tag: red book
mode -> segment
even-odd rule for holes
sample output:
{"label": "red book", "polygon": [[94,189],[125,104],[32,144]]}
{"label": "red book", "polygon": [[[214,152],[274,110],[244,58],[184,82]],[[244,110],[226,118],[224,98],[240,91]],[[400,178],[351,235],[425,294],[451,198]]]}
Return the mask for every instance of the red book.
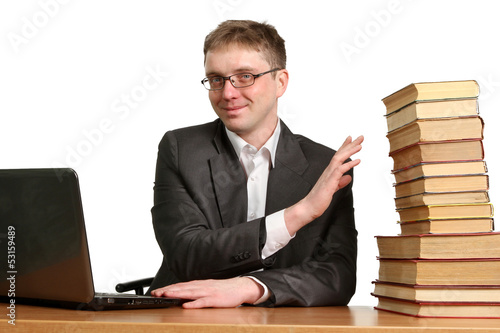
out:
{"label": "red book", "polygon": [[500,232],[485,232],[483,233],[463,233],[441,234],[429,234],[394,236],[376,236],[379,252],[379,258],[396,259],[454,259],[477,258],[500,258]]}
{"label": "red book", "polygon": [[500,258],[492,259],[423,259],[419,260],[401,259],[379,259],[379,280],[389,282],[410,284],[433,285],[500,285]]}
{"label": "red book", "polygon": [[484,159],[484,154],[482,140],[460,140],[456,141],[448,141],[417,143],[395,151],[389,154],[393,159],[394,163],[393,170],[399,170],[421,163],[440,162],[463,161],[479,161]]}
{"label": "red book", "polygon": [[422,285],[393,283],[376,280],[372,282],[374,286],[373,296],[379,297],[385,297],[402,300],[421,302],[435,302],[474,303],[496,303],[500,302],[500,285]]}
{"label": "red book", "polygon": [[374,308],[378,309],[417,317],[423,317],[432,318],[436,317],[445,318],[493,318],[500,319],[500,302],[465,302],[461,303],[457,302],[423,302],[399,300],[391,298],[378,296],[378,305]]}

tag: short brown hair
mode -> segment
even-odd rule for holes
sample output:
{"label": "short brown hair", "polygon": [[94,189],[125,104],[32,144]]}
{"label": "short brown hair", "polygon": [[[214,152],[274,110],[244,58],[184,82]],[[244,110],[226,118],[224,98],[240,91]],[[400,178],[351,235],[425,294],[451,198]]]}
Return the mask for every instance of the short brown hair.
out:
{"label": "short brown hair", "polygon": [[272,68],[286,69],[286,55],[285,42],[278,33],[275,27],[266,23],[261,23],[249,20],[228,20],[219,24],[217,28],[208,34],[205,39],[204,50],[205,62],[207,52],[222,47],[226,47],[235,44],[241,46],[250,48],[258,52],[263,52],[264,59],[270,64]]}

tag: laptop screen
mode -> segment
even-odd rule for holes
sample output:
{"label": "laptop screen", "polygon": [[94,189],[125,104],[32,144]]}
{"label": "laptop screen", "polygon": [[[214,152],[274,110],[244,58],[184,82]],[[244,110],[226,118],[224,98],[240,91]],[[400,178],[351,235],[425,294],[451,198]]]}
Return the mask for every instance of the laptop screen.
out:
{"label": "laptop screen", "polygon": [[8,264],[7,269],[3,269],[0,274],[0,295],[18,298],[40,299],[77,302],[89,302],[94,297],[94,292],[78,179],[75,172],[70,169],[14,169],[0,171],[0,261]]}

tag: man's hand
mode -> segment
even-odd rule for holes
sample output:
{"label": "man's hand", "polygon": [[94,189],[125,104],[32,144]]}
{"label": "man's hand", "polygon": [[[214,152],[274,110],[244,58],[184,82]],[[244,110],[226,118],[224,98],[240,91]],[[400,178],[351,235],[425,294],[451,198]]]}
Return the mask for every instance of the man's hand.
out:
{"label": "man's hand", "polygon": [[226,307],[237,307],[244,303],[254,304],[264,293],[263,287],[248,277],[238,277],[234,278],[221,280],[197,280],[188,282],[178,283],[151,291],[152,296],[161,297],[166,297],[179,298],[191,300],[183,304],[184,308]]}
{"label": "man's hand", "polygon": [[347,185],[352,181],[351,176],[344,174],[348,171],[360,163],[360,159],[345,162],[350,157],[361,150],[361,144],[364,140],[363,135],[354,140],[349,136],[335,154],[327,167],[312,189],[307,196],[296,204],[286,209],[285,210],[285,222],[290,235],[294,235],[298,230],[323,214],[330,204],[334,193]]}

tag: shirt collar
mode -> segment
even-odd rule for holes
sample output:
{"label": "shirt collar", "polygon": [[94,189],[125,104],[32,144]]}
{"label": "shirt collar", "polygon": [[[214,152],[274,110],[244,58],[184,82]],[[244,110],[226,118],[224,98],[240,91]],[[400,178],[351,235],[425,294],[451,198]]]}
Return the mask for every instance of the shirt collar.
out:
{"label": "shirt collar", "polygon": [[[280,121],[278,118],[277,125],[273,133],[266,143],[265,143],[261,149],[265,148],[269,151],[271,158],[271,162],[273,166],[274,166],[277,147],[281,130]],[[252,145],[248,143],[235,133],[225,128],[227,134],[230,141],[236,152],[239,160],[241,153],[242,149],[247,145],[253,147]]]}

